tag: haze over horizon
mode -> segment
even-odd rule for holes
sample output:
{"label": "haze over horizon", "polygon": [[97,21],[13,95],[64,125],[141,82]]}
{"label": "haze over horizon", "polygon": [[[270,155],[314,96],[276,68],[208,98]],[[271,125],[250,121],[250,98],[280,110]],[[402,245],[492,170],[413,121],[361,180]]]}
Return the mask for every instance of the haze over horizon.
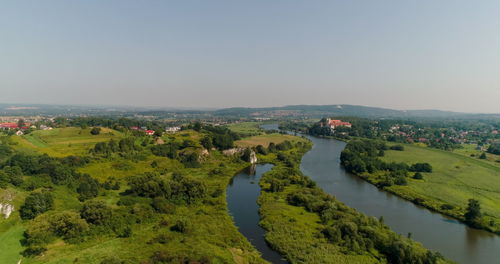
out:
{"label": "haze over horizon", "polygon": [[500,15],[500,1],[429,1],[407,2],[387,0],[383,1],[258,1],[246,2],[224,1],[80,1],[15,1],[3,3],[0,13],[0,94],[0,103],[114,105],[207,108],[276,106],[306,104],[313,105],[352,104],[404,110],[429,109],[478,113],[500,113]]}

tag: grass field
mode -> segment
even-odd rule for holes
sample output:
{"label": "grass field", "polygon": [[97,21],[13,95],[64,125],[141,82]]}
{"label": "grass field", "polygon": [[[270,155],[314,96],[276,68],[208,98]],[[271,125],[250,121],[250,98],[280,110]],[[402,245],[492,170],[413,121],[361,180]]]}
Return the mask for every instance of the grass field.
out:
{"label": "grass field", "polygon": [[260,128],[261,122],[240,122],[242,123],[237,123],[229,124],[227,127],[234,132],[244,134],[248,136],[253,135],[257,135],[262,133],[262,131]]}
{"label": "grass field", "polygon": [[122,138],[123,134],[114,130],[106,128],[102,128],[100,135],[94,135],[90,134],[91,127],[84,129],[73,127],[69,127],[67,128],[58,128],[51,130],[41,130],[35,131],[27,135],[11,137],[16,144],[17,142],[16,148],[21,150],[30,151],[34,151],[47,154],[56,157],[62,157],[70,155],[82,155],[87,153],[89,149],[93,147],[98,142],[108,141],[113,138],[118,139]]}
{"label": "grass field", "polygon": [[388,189],[395,192],[408,199],[421,198],[425,199],[426,205],[441,211],[439,207],[444,203],[452,205],[456,207],[455,213],[459,212],[463,213],[467,204],[468,199],[473,198],[480,201],[483,213],[487,216],[488,220],[492,220],[496,222],[497,230],[500,226],[500,168],[486,161],[468,157],[464,155],[420,146],[405,145],[405,151],[387,151],[382,160],[389,161],[404,162],[410,165],[417,162],[427,162],[431,164],[433,168],[433,173],[424,173],[424,180],[416,180],[410,179],[407,186],[392,186]]}
{"label": "grass field", "polygon": [[262,145],[266,147],[272,142],[276,144],[280,143],[286,140],[292,141],[296,141],[297,137],[291,135],[277,134],[266,134],[264,135],[253,136],[251,137],[245,138],[241,140],[236,141],[235,144],[239,147],[253,147],[258,145]]}
{"label": "grass field", "polygon": [[[460,148],[453,151],[455,153],[459,154],[476,159],[479,159],[479,156],[485,151],[478,150],[476,149],[477,145],[475,144],[462,144],[463,148]],[[500,167],[500,155],[490,154],[492,153],[486,153],[486,155],[487,159],[481,161],[490,163],[491,164]]]}

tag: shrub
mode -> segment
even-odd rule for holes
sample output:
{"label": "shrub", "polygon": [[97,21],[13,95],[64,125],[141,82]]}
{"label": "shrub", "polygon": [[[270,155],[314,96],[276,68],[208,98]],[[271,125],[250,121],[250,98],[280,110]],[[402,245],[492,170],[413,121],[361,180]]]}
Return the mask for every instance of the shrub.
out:
{"label": "shrub", "polygon": [[454,206],[449,204],[444,204],[440,206],[441,209],[446,210],[450,210],[454,209]]}
{"label": "shrub", "polygon": [[165,198],[163,197],[155,197],[152,202],[152,206],[156,211],[160,213],[169,214],[174,213],[176,207]]}
{"label": "shrub", "polygon": [[413,177],[413,179],[420,179],[418,180],[423,179],[423,174],[419,172],[416,172]]}
{"label": "shrub", "polygon": [[101,128],[97,127],[95,127],[91,129],[90,133],[93,135],[99,135],[101,131]]}
{"label": "shrub", "polygon": [[182,218],[178,220],[177,220],[174,225],[170,228],[173,232],[174,231],[182,233],[186,233],[189,232],[190,228],[190,223],[187,218]]}
{"label": "shrub", "polygon": [[412,165],[411,165],[409,169],[410,171],[417,172],[424,172],[431,173],[433,169],[432,170],[432,166],[428,163],[416,163]]}
{"label": "shrub", "polygon": [[400,151],[404,151],[404,146],[400,145],[395,145],[390,147],[391,150]]}
{"label": "shrub", "polygon": [[84,203],[83,207],[80,211],[80,216],[84,219],[89,223],[96,225],[103,225],[108,223],[111,219],[112,215],[112,210],[104,202],[100,201],[92,201],[92,200]]}
{"label": "shrub", "polygon": [[38,215],[43,213],[53,208],[54,201],[51,194],[47,192],[36,192],[28,195],[25,200],[24,204],[20,207],[20,215],[22,219],[33,219]]}

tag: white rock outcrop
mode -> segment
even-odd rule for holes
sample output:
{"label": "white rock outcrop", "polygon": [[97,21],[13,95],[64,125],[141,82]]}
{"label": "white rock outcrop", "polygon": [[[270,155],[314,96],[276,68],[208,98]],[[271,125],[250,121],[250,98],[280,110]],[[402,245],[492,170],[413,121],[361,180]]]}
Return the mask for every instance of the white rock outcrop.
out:
{"label": "white rock outcrop", "polygon": [[[232,148],[223,151],[223,154],[227,156],[240,155],[244,154],[245,148]],[[253,164],[257,163],[257,156],[255,152],[256,151],[251,150],[249,161],[249,162]]]}
{"label": "white rock outcrop", "polygon": [[5,219],[7,219],[11,214],[14,210],[14,206],[10,204],[6,203],[0,203],[0,214],[3,214]]}

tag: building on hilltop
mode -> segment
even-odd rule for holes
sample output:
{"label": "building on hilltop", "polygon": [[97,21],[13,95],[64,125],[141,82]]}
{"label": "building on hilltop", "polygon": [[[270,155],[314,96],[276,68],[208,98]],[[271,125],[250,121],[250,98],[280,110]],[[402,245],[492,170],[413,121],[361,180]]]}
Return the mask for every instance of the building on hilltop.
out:
{"label": "building on hilltop", "polygon": [[322,128],[324,126],[331,128],[333,130],[338,127],[344,127],[351,128],[352,126],[352,124],[348,122],[345,122],[341,120],[334,120],[329,118],[325,120],[327,121],[323,123],[321,123]]}

